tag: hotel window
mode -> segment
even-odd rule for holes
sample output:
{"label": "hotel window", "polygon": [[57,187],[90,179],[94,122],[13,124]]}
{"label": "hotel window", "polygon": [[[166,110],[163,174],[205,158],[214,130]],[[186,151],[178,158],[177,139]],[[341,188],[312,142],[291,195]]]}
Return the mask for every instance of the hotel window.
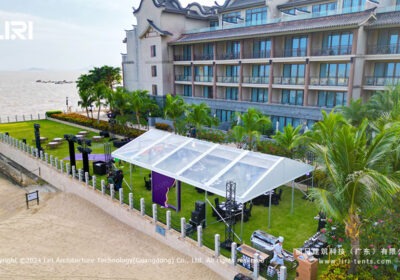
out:
{"label": "hotel window", "polygon": [[260,64],[262,65],[253,65],[252,68],[252,82],[256,83],[260,83],[265,84],[269,83],[269,79],[270,65],[264,64]]}
{"label": "hotel window", "polygon": [[150,49],[151,53],[151,57],[156,57],[156,45],[151,45]]}
{"label": "hotel window", "polygon": [[287,57],[291,57],[306,56],[307,50],[307,36],[303,36],[299,37],[292,37],[286,38],[285,49],[285,56]]}
{"label": "hotel window", "polygon": [[209,60],[213,60],[214,58],[214,50],[213,45],[212,43],[208,43],[203,45],[203,55],[205,59]]}
{"label": "hotel window", "polygon": [[219,24],[218,21],[210,21],[210,26],[211,28],[215,28],[218,27]]}
{"label": "hotel window", "polygon": [[183,67],[184,72],[183,72],[184,74],[183,79],[184,77],[184,81],[191,81],[192,71],[191,66],[184,66],[184,69]]}
{"label": "hotel window", "polygon": [[213,80],[213,66],[209,66],[205,65],[206,66],[196,66],[195,69],[195,80],[199,82],[212,82]]}
{"label": "hotel window", "polygon": [[209,86],[204,86],[203,89],[203,97],[206,98],[213,98],[213,87]]}
{"label": "hotel window", "polygon": [[342,106],[346,105],[346,99],[347,94],[344,92],[321,91],[320,91],[318,93],[318,105],[319,107],[323,107],[332,108],[336,106]]}
{"label": "hotel window", "polygon": [[282,94],[281,103],[284,104],[295,105],[302,106],[303,104],[303,90],[282,90]]}
{"label": "hotel window", "polygon": [[234,87],[226,87],[225,90],[225,99],[228,100],[238,100],[238,88]]}
{"label": "hotel window", "polygon": [[152,77],[156,77],[157,75],[157,66],[151,66],[151,71]]}
{"label": "hotel window", "polygon": [[270,39],[262,39],[258,40],[254,40],[253,43],[253,58],[269,58],[271,53],[271,43]]}
{"label": "hotel window", "polygon": [[233,23],[237,23],[239,18],[241,20],[240,15],[241,17],[240,12],[233,12],[229,13],[223,14],[222,19],[223,22]]}
{"label": "hotel window", "polygon": [[393,30],[387,31],[389,30],[384,30],[379,33],[378,42],[379,49],[377,50],[381,51],[378,53],[389,54],[396,54],[400,53],[400,35],[399,37],[400,31],[398,30]]}
{"label": "hotel window", "polygon": [[267,103],[268,101],[268,89],[262,88],[252,88],[251,95],[251,102]]}
{"label": "hotel window", "polygon": [[284,64],[282,84],[304,84],[305,70],[305,64]]}
{"label": "hotel window", "polygon": [[341,33],[332,33],[325,36],[324,36],[323,40],[322,47],[325,52],[324,54],[331,55],[340,55],[351,54],[352,46],[353,34],[349,32],[345,32]]}
{"label": "hotel window", "polygon": [[237,59],[240,58],[240,42],[238,41],[228,41],[226,44],[226,52],[227,58],[233,59]]}
{"label": "hotel window", "polygon": [[313,5],[312,8],[312,13],[314,14],[323,15],[327,15],[331,13],[329,12],[334,12],[336,9],[336,2],[332,2],[334,3],[329,3]]}
{"label": "hotel window", "polygon": [[192,95],[192,86],[190,85],[184,85],[184,96],[186,96],[191,97]]}
{"label": "hotel window", "polygon": [[191,60],[191,47],[190,45],[187,45],[183,46],[183,60]]}
{"label": "hotel window", "polygon": [[334,63],[332,64],[322,63],[320,67],[320,84],[322,81],[323,85],[348,86],[348,80],[350,69],[350,64],[348,63],[340,63],[336,64]]}
{"label": "hotel window", "polygon": [[239,75],[240,71],[240,66],[236,65],[227,65],[226,68],[226,75],[227,81],[225,82],[238,82]]}
{"label": "hotel window", "polygon": [[[302,125],[301,119],[297,118],[286,117],[282,116],[271,116],[271,120],[273,127],[274,131],[276,129],[277,123],[278,121],[278,127],[279,131],[283,131],[284,127],[289,125],[289,124],[294,127],[296,127],[300,125]],[[309,127],[310,129],[310,126]]]}
{"label": "hotel window", "polygon": [[217,109],[216,112],[216,116],[219,120],[221,122],[230,122],[235,120],[235,111],[225,110]]}
{"label": "hotel window", "polygon": [[343,0],[343,11],[344,13],[357,12],[362,10],[364,6],[364,0]]}
{"label": "hotel window", "polygon": [[261,8],[257,8],[246,10],[246,25],[257,25],[264,24],[266,23],[267,15],[267,8],[265,7],[259,7]]}
{"label": "hotel window", "polygon": [[380,63],[376,63],[375,66],[374,71],[375,85],[379,86],[394,85],[400,82],[400,62],[396,63],[392,62],[388,63],[382,63],[384,62]]}
{"label": "hotel window", "polygon": [[157,85],[152,85],[152,95],[157,95],[158,94],[157,89]]}

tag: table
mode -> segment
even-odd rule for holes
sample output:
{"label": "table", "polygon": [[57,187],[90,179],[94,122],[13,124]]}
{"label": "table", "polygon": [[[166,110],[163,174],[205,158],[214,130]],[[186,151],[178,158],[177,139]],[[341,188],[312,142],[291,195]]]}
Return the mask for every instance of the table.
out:
{"label": "table", "polygon": [[259,254],[259,262],[262,263],[266,263],[266,261],[269,257],[269,255],[263,252],[261,252],[252,247],[249,246],[245,244],[243,244],[237,248],[237,251],[241,253],[243,255],[242,264],[245,267],[249,269],[251,268],[252,259],[254,259],[254,254],[257,253]]}
{"label": "table", "polygon": [[88,134],[88,131],[80,131],[79,130],[78,135],[83,135],[84,136]]}
{"label": "table", "polygon": [[94,136],[92,137],[93,141],[98,142],[104,138],[103,136]]}
{"label": "table", "polygon": [[46,137],[41,136],[40,139],[41,144],[42,143],[46,141],[48,138]]}
{"label": "table", "polygon": [[52,142],[62,142],[63,140],[63,138],[54,138]]}
{"label": "table", "polygon": [[[241,203],[236,203],[234,207],[233,208],[233,212],[234,210],[236,214],[236,212],[241,212],[243,208],[243,204]],[[222,211],[226,211],[226,204],[227,203],[223,202],[219,204],[219,206]]]}
{"label": "table", "polygon": [[53,148],[57,147],[60,143],[61,142],[49,142],[46,146],[49,148]]}
{"label": "table", "polygon": [[79,134],[74,136],[78,139],[83,139],[84,137],[84,135]]}

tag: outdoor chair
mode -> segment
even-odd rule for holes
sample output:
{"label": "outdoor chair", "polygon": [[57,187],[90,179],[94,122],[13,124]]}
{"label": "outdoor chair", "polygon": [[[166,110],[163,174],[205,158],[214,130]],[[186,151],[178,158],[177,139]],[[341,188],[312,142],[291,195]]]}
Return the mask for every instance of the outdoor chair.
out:
{"label": "outdoor chair", "polygon": [[283,190],[282,189],[279,189],[279,191],[277,195],[279,201],[280,199],[281,201],[281,197]]}
{"label": "outdoor chair", "polygon": [[147,190],[151,190],[151,181],[146,179],[146,177],[144,177],[145,186]]}

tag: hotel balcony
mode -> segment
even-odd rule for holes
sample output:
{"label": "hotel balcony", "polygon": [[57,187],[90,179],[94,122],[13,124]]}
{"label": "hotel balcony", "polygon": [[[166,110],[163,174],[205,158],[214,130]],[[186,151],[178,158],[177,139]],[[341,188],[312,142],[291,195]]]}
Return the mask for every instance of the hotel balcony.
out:
{"label": "hotel balcony", "polygon": [[271,56],[271,50],[262,50],[262,51],[246,53],[244,53],[244,58],[247,59],[265,58],[270,58]]}
{"label": "hotel balcony", "polygon": [[194,80],[196,81],[194,82],[213,82],[213,76],[209,76],[197,75]]}
{"label": "hotel balcony", "polygon": [[175,81],[180,81],[191,82],[192,76],[182,75],[176,75],[175,77]]}
{"label": "hotel balcony", "polygon": [[214,60],[214,55],[212,54],[194,54],[194,60],[206,61],[207,60]]}
{"label": "hotel balcony", "polygon": [[182,55],[174,55],[174,61],[191,61],[191,57],[190,56]]}
{"label": "hotel balcony", "polygon": [[302,57],[307,56],[307,49],[305,48],[294,48],[292,49],[280,50],[276,50],[274,54],[275,57]]}
{"label": "hotel balcony", "polygon": [[256,84],[269,84],[270,79],[268,78],[270,77],[258,76],[246,76],[244,77],[243,78],[243,83]]}
{"label": "hotel balcony", "polygon": [[368,86],[383,86],[381,87],[388,86],[397,85],[400,81],[400,77],[392,77],[394,76],[388,77],[376,77],[366,76],[365,79],[365,85]]}
{"label": "hotel balcony", "polygon": [[310,85],[313,86],[348,86],[348,81],[350,80],[346,77],[310,77]]}
{"label": "hotel balcony", "polygon": [[344,55],[350,55],[352,51],[352,45],[343,45],[341,46],[333,46],[329,47],[319,48],[312,49],[311,54],[312,52],[312,56],[325,56]]}
{"label": "hotel balcony", "polygon": [[239,81],[239,76],[217,76],[217,82],[222,83],[238,83]]}
{"label": "hotel balcony", "polygon": [[274,77],[273,80],[273,84],[286,85],[304,85],[305,83],[305,78],[303,77]]}
{"label": "hotel balcony", "polygon": [[367,50],[367,54],[373,54],[371,55],[382,54],[400,54],[400,44],[390,44],[388,45],[369,45]]}
{"label": "hotel balcony", "polygon": [[240,53],[226,53],[222,54],[218,54],[217,57],[218,60],[228,60],[239,59],[240,57]]}

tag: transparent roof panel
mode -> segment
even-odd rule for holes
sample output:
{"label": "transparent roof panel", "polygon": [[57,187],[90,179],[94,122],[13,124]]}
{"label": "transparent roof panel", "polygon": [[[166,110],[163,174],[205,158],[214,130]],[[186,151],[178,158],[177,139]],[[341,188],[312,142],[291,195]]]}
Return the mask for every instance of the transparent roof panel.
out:
{"label": "transparent roof panel", "polygon": [[211,187],[225,192],[226,186],[226,181],[232,181],[236,182],[236,196],[241,196],[252,186],[259,180],[268,169],[245,163],[239,161],[231,167],[228,171],[223,174],[215,181],[209,186]]}
{"label": "transparent roof panel", "polygon": [[156,165],[154,167],[161,169],[174,173],[178,172],[188,166],[194,162],[204,153],[210,149],[215,145],[209,143],[197,141],[191,141],[185,145],[165,159]]}
{"label": "transparent roof panel", "polygon": [[166,134],[159,130],[153,130],[155,131],[150,134],[146,133],[135,139],[135,141],[130,142],[129,145],[125,145],[119,149],[118,150],[119,154],[124,157],[129,158],[146,149],[155,143],[155,139],[160,140],[165,137],[166,137]]}
{"label": "transparent roof panel", "polygon": [[152,146],[132,159],[151,165],[160,160],[164,157],[171,153],[174,150],[184,143],[190,141],[190,138],[180,137],[179,138],[175,137],[168,137],[163,141]]}

